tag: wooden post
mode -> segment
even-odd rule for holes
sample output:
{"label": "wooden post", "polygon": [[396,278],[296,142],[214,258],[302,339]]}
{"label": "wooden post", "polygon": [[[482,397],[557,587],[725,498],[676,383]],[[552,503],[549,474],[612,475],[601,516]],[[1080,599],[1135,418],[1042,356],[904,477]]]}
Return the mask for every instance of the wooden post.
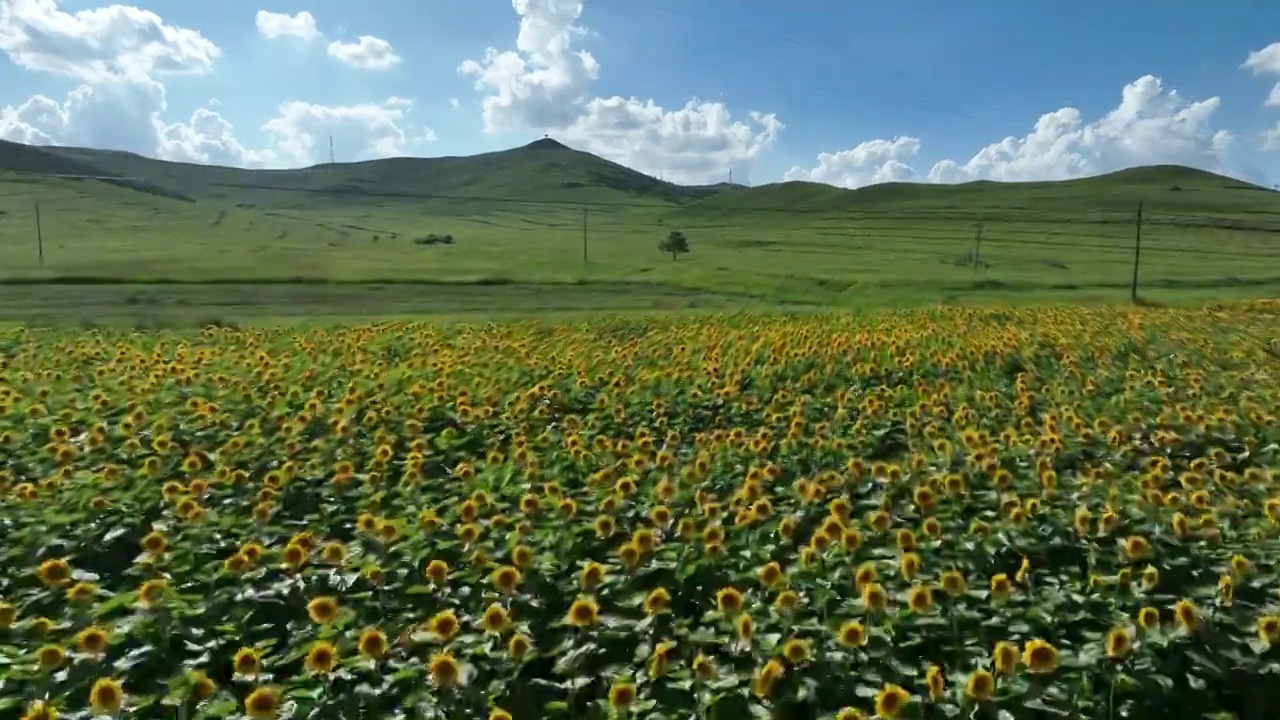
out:
{"label": "wooden post", "polygon": [[41,266],[43,265],[44,257],[42,233],[40,209],[40,205],[37,199],[34,204],[37,237],[38,261]]}
{"label": "wooden post", "polygon": [[1138,287],[1140,260],[1143,205],[1141,199],[1138,204],[1136,216],[1135,241],[1131,288],[1131,300],[1136,303],[1138,298]]}

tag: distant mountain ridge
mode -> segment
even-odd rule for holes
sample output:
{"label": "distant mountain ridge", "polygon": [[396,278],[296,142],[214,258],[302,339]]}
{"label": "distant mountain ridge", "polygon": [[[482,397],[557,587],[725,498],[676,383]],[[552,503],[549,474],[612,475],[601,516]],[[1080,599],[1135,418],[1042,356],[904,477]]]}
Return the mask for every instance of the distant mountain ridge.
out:
{"label": "distant mountain ridge", "polygon": [[206,200],[281,207],[364,203],[381,198],[416,198],[446,202],[534,202],[663,206],[686,213],[707,214],[737,213],[754,207],[799,208],[815,212],[839,212],[870,206],[967,203],[1025,203],[1047,193],[1060,197],[1126,197],[1137,191],[1167,193],[1186,190],[1185,201],[1195,203],[1195,189],[1273,191],[1202,170],[1170,165],[1139,167],[1090,178],[1042,183],[1008,183],[981,181],[955,185],[888,183],[851,190],[811,182],[784,182],[751,187],[727,183],[690,187],[662,180],[589,153],[575,150],[553,139],[543,138],[518,148],[475,155],[426,158],[393,158],[280,170],[247,169],[166,161],[126,152],[84,148],[28,145],[0,140],[0,173],[94,176],[112,184],[155,195],[188,201]]}

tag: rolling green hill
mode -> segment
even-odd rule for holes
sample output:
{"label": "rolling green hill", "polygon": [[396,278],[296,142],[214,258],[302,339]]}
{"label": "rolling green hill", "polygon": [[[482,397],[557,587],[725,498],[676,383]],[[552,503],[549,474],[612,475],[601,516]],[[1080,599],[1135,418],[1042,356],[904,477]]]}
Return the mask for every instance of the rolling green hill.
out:
{"label": "rolling green hill", "polygon": [[[794,223],[809,215],[820,221],[878,216],[941,217],[979,221],[984,217],[1002,218],[1050,213],[1081,220],[1090,213],[1133,215],[1140,200],[1150,204],[1159,213],[1202,214],[1215,220],[1280,213],[1280,192],[1189,167],[1164,165],[1133,168],[1090,178],[1051,182],[1007,182],[979,181],[950,185],[911,183],[886,183],[850,190],[809,182],[785,182],[723,192],[685,205],[669,218],[674,222],[695,222],[776,211],[785,216],[783,222]],[[1280,222],[1280,215],[1269,220]]]}
{"label": "rolling green hill", "polygon": [[[671,184],[547,139],[520,148],[468,157],[400,158],[289,170],[251,170],[167,162],[125,153],[78,148],[35,147],[0,142],[0,303],[41,303],[63,315],[95,302],[129,316],[138,306],[193,310],[220,302],[237,315],[246,303],[267,313],[344,314],[372,306],[418,312],[425,308],[613,307],[759,303],[767,305],[876,305],[987,299],[1127,300],[1132,281],[1135,240],[1140,233],[1143,296],[1161,300],[1228,298],[1280,292],[1280,193],[1187,167],[1153,166],[1065,182],[940,185],[893,183],[849,190],[813,183],[689,187]],[[132,290],[64,291],[70,281],[170,287],[142,296]],[[693,252],[674,261],[656,246],[673,229],[687,234]],[[368,290],[321,290],[339,286],[368,285]]]}
{"label": "rolling green hill", "polygon": [[843,219],[857,214],[996,215],[1011,212],[1133,211],[1139,199],[1218,216],[1280,211],[1280,193],[1208,172],[1180,166],[1145,166],[1089,178],[1054,182],[1014,183],[979,181],[954,185],[888,183],[851,190],[810,182],[786,182],[750,187],[725,183],[703,186],[684,186],[666,182],[546,138],[515,149],[463,157],[395,158],[282,170],[256,170],[163,161],[131,153],[83,148],[38,147],[0,141],[0,172],[99,176],[116,185],[174,199],[223,202],[268,209],[300,209],[388,205],[408,201],[450,214],[469,215],[544,202],[568,206],[625,204],[654,211],[669,210],[671,224],[780,213],[791,223],[804,215]]}
{"label": "rolling green hill", "polygon": [[455,205],[467,198],[513,199],[570,203],[686,203],[720,192],[718,186],[690,187],[665,182],[588,153],[573,150],[553,140],[543,139],[519,148],[464,157],[394,158],[351,163],[324,164],[302,169],[254,170],[162,161],[131,153],[81,148],[34,147],[0,141],[0,171],[98,175],[139,179],[180,196],[276,208],[332,207],[335,203],[348,206],[402,200],[428,200]]}

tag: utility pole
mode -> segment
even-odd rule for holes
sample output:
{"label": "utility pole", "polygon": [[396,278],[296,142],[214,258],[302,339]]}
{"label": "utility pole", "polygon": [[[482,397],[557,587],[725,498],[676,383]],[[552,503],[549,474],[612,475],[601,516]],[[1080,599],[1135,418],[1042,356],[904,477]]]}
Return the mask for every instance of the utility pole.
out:
{"label": "utility pole", "polygon": [[1143,204],[1141,200],[1139,200],[1136,217],[1135,240],[1133,267],[1131,289],[1131,300],[1136,303],[1138,298],[1138,287],[1141,245]]}
{"label": "utility pole", "polygon": [[584,207],[583,209],[582,232],[582,258],[584,265],[588,263],[588,208]]}
{"label": "utility pole", "polygon": [[975,272],[978,270],[980,262],[980,247],[982,238],[983,226],[981,222],[975,223],[975,242],[973,254],[973,268]]}
{"label": "utility pole", "polygon": [[34,203],[34,207],[37,239],[38,257],[38,261],[41,266],[43,265],[44,257],[42,233],[40,209],[40,205],[38,199]]}

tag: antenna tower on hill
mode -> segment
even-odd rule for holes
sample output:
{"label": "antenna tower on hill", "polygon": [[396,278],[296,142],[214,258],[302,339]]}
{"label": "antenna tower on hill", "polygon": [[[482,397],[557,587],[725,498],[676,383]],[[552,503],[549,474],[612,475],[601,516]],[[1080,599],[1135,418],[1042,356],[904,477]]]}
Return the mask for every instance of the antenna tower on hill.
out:
{"label": "antenna tower on hill", "polygon": [[334,143],[332,134],[329,137],[329,163],[334,165],[335,161]]}

